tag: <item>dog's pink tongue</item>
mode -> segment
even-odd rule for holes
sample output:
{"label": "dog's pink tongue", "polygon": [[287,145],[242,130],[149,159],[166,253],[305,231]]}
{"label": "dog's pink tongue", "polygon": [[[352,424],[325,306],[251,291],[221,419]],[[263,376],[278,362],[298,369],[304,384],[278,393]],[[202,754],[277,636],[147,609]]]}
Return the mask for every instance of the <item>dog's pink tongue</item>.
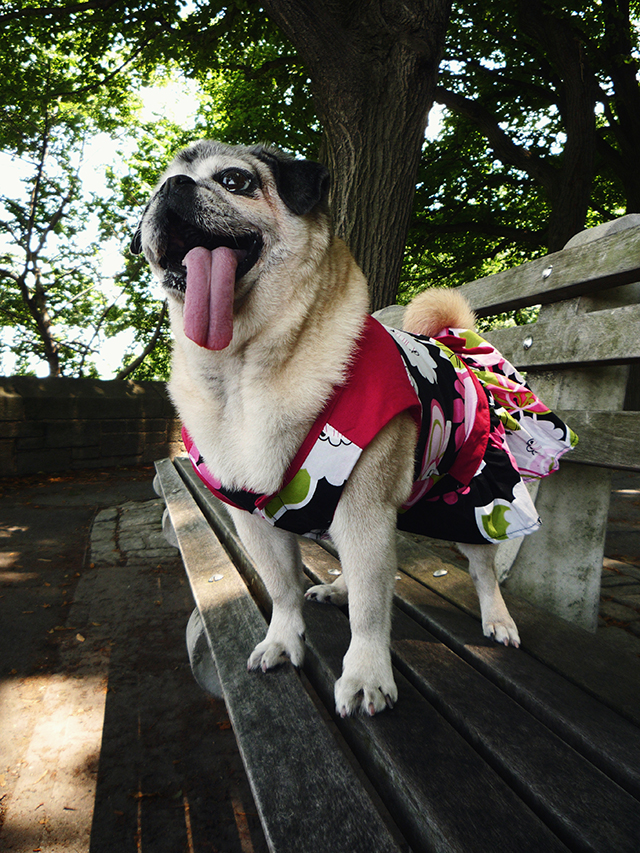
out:
{"label": "dog's pink tongue", "polygon": [[200,346],[212,350],[221,350],[227,347],[231,341],[233,333],[233,309],[235,276],[238,260],[236,252],[228,247],[220,247],[211,251],[203,247],[196,247],[185,256],[183,263],[187,270],[187,283],[184,308],[184,331],[186,336]]}

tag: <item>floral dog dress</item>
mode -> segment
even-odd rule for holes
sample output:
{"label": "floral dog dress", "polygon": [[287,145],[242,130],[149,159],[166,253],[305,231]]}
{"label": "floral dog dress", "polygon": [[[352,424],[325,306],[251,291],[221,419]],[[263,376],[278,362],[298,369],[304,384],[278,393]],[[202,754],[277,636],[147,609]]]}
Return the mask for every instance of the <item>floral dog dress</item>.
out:
{"label": "floral dog dress", "polygon": [[495,543],[534,532],[541,524],[523,480],[545,476],[558,468],[558,459],[578,441],[574,433],[535,396],[521,375],[488,343],[471,330],[446,329],[433,339],[386,327],[371,317],[367,317],[345,383],[337,388],[300,447],[278,492],[267,496],[223,485],[210,470],[184,427],[184,443],[197,475],[217,497],[229,504],[258,515],[273,525],[310,538],[326,537],[344,486],[364,449],[388,422],[400,412],[408,412],[418,425],[413,490],[398,514],[398,528],[436,538],[469,543]]}

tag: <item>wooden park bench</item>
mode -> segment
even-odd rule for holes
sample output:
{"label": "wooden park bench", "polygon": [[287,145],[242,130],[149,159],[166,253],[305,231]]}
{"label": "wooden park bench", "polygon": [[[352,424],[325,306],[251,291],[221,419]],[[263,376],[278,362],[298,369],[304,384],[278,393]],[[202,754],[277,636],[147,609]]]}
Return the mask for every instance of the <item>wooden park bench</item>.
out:
{"label": "wooden park bench", "polygon": [[[223,505],[204,488],[185,458],[158,461],[155,487],[166,503],[168,532],[180,548],[197,607],[190,624],[192,661],[197,679],[226,702],[270,850],[280,853],[381,853],[400,850],[469,853],[545,853],[568,851],[640,852],[640,658],[614,649],[594,636],[611,469],[640,470],[640,421],[637,365],[640,361],[640,230],[639,217],[627,217],[580,236],[573,247],[462,287],[479,316],[492,315],[523,306],[543,304],[537,323],[486,334],[529,379],[544,400],[561,413],[580,436],[580,443],[558,473],[541,484],[537,496],[544,528],[502,559],[507,604],[520,629],[522,649],[500,647],[482,637],[477,598],[464,564],[448,544],[398,534],[399,570],[394,604],[392,650],[399,693],[397,707],[372,718],[336,718],[332,692],[349,640],[348,618],[340,608],[310,602],[305,605],[307,652],[303,672],[286,665],[265,674],[246,671],[246,657],[265,633],[270,601]],[[300,543],[310,584],[332,582],[340,566],[330,550],[303,538]]]}

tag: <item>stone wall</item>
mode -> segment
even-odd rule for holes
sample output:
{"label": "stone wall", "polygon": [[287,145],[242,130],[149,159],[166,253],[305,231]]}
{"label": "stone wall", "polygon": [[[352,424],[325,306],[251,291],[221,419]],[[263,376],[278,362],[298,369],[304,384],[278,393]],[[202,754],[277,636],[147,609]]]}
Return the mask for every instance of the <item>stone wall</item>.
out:
{"label": "stone wall", "polygon": [[84,468],[126,466],[151,462],[183,451],[180,435],[180,424],[162,382],[107,381],[88,379],[17,377],[0,377],[0,476],[15,476],[39,472],[55,472]]}

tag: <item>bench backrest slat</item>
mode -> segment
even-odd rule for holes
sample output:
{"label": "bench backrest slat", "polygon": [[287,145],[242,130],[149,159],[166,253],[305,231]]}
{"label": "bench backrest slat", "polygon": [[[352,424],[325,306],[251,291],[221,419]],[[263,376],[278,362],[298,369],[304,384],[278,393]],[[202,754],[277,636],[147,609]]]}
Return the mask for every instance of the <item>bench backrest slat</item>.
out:
{"label": "bench backrest slat", "polygon": [[563,410],[555,408],[556,413],[565,420],[580,437],[578,445],[572,450],[568,460],[572,463],[578,463],[622,470],[640,471],[640,412],[630,411],[595,412],[576,410]]}
{"label": "bench backrest slat", "polygon": [[621,307],[576,315],[569,323],[563,316],[550,321],[493,330],[485,335],[501,353],[519,369],[546,369],[568,365],[581,366],[592,364],[618,364],[640,359],[640,304]]}
{"label": "bench backrest slat", "polygon": [[560,251],[526,263],[519,266],[464,285],[461,290],[469,300],[477,315],[481,317],[539,304],[546,304],[597,292],[640,280],[640,228],[634,227],[601,238],[589,243]]}

